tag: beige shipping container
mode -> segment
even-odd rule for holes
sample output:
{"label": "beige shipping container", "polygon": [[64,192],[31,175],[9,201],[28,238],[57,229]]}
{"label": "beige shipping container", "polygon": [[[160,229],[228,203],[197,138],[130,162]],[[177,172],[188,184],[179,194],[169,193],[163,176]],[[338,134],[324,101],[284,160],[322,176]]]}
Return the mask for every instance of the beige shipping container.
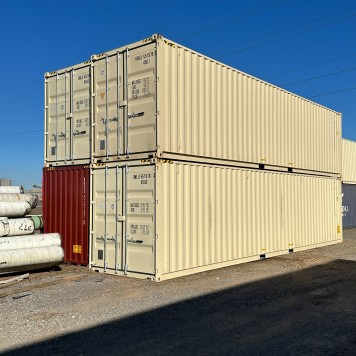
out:
{"label": "beige shipping container", "polygon": [[342,139],[342,180],[345,184],[346,183],[356,184],[356,142],[350,140],[344,139]]}
{"label": "beige shipping container", "polygon": [[[336,112],[221,63],[157,35],[150,38],[106,53],[92,56],[90,63],[47,74],[46,79],[47,96],[46,164],[60,161],[64,162],[66,157],[73,160],[83,157],[94,162],[103,162],[150,157],[173,159],[179,157],[184,160],[223,160],[228,164],[244,166],[263,165],[267,168],[280,167],[319,172],[341,176],[341,115]],[[76,113],[64,101],[82,102],[91,97],[91,112],[84,103]],[[65,89],[65,76],[71,76],[71,83],[81,83],[76,92],[75,88]],[[91,140],[87,133],[87,121],[92,125]],[[80,142],[72,148],[71,139]],[[90,76],[90,87],[86,76]],[[86,126],[77,128],[78,123]],[[76,100],[69,99],[76,94]],[[73,128],[78,131],[74,137]]]}
{"label": "beige shipping container", "polygon": [[236,264],[341,242],[342,238],[341,181],[337,178],[210,165],[196,164],[189,162],[151,160],[151,163],[112,163],[92,169],[91,178],[92,201],[91,214],[90,267],[95,271],[152,279],[158,281]]}

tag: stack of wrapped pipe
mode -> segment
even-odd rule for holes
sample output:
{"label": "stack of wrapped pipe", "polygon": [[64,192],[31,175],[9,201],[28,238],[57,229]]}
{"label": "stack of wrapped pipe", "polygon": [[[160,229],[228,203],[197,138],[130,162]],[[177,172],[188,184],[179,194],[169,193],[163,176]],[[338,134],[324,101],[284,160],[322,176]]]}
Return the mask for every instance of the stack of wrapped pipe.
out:
{"label": "stack of wrapped pipe", "polygon": [[43,228],[43,221],[42,216],[27,216],[38,203],[38,199],[37,195],[31,194],[24,194],[24,189],[20,186],[0,186],[0,274],[4,273],[45,268],[58,265],[63,261],[64,256],[64,252],[61,246],[61,239],[60,235],[56,233],[46,234],[34,234],[35,230],[39,230]]}

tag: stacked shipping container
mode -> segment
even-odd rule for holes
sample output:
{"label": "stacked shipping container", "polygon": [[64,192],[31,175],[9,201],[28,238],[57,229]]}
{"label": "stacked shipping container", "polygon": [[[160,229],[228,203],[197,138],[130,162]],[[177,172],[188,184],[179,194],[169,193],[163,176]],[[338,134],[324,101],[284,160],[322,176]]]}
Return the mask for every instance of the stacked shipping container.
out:
{"label": "stacked shipping container", "polygon": [[343,226],[347,228],[351,228],[356,227],[356,142],[344,139],[342,139],[342,202],[342,206]]}
{"label": "stacked shipping container", "polygon": [[[160,280],[212,268],[341,241],[340,173],[341,169],[341,118],[340,114],[227,66],[156,35],[146,40],[99,55],[94,55],[89,62],[59,71],[46,74],[45,166],[56,171],[60,166],[91,165],[90,266],[95,270],[146,277]],[[48,220],[59,205],[55,204],[49,211]],[[316,205],[320,206],[321,216],[312,209]]]}

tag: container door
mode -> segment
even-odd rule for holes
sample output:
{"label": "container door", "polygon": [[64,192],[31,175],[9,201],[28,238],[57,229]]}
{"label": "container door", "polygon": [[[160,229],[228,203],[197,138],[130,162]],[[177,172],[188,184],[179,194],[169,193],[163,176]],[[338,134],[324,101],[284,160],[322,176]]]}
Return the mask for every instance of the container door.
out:
{"label": "container door", "polygon": [[126,170],[125,184],[126,188],[126,199],[125,203],[126,209],[126,244],[125,259],[126,257],[125,271],[149,274],[154,274],[155,270],[154,256],[155,246],[155,227],[154,223],[155,215],[155,166],[141,166],[139,167],[131,167]]}
{"label": "container door", "polygon": [[343,227],[348,228],[352,228],[356,227],[356,185],[354,184],[342,184],[342,219]]}
{"label": "container door", "polygon": [[62,240],[62,246],[64,250],[64,260],[68,262],[87,265],[89,261],[89,224],[90,172],[89,167],[83,166],[72,166],[68,167],[44,168],[43,173],[43,206],[44,228],[44,233],[51,233],[56,232],[61,234]]}
{"label": "container door", "polygon": [[96,267],[103,268],[104,271],[109,269],[117,271],[123,269],[122,260],[122,237],[123,223],[125,219],[122,213],[123,206],[122,197],[122,169],[118,167],[109,168],[105,167],[104,169],[95,169],[93,172],[92,186],[93,192],[93,230],[94,234],[92,237],[92,264]]}
{"label": "container door", "polygon": [[94,109],[95,113],[94,140],[94,156],[106,158],[110,156],[120,156],[123,151],[123,114],[125,105],[123,100],[122,73],[123,67],[122,60],[122,56],[119,52],[115,55],[110,57],[106,56],[96,61],[94,65]]}
{"label": "container door", "polygon": [[70,76],[68,72],[47,78],[46,83],[46,129],[47,133],[46,140],[46,162],[52,162],[65,161],[69,159],[70,141],[70,122],[67,120],[70,115],[70,102],[69,98],[70,88]]}
{"label": "container door", "polygon": [[126,154],[153,151],[156,149],[156,44],[153,43],[134,49],[126,51],[126,57],[129,59],[125,61],[125,77],[128,96],[127,100],[126,123],[127,127],[126,140]]}
{"label": "container door", "polygon": [[90,65],[71,72],[72,81],[71,86],[71,95],[72,99],[71,106],[72,108],[71,119],[71,160],[76,160],[89,159],[90,157],[90,96]]}

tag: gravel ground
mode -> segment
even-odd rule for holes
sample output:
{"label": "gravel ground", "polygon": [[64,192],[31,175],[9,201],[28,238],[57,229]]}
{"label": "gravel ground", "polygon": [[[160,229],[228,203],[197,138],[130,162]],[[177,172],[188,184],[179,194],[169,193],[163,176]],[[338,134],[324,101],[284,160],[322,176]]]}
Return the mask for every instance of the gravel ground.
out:
{"label": "gravel ground", "polygon": [[356,229],[344,231],[344,243],[198,274],[158,283],[89,272],[86,268],[63,264],[59,270],[31,273],[30,279],[10,285],[0,286],[0,352],[6,354],[68,354],[78,355],[119,354],[124,352],[130,354],[244,354],[355,354],[356,346]]}

